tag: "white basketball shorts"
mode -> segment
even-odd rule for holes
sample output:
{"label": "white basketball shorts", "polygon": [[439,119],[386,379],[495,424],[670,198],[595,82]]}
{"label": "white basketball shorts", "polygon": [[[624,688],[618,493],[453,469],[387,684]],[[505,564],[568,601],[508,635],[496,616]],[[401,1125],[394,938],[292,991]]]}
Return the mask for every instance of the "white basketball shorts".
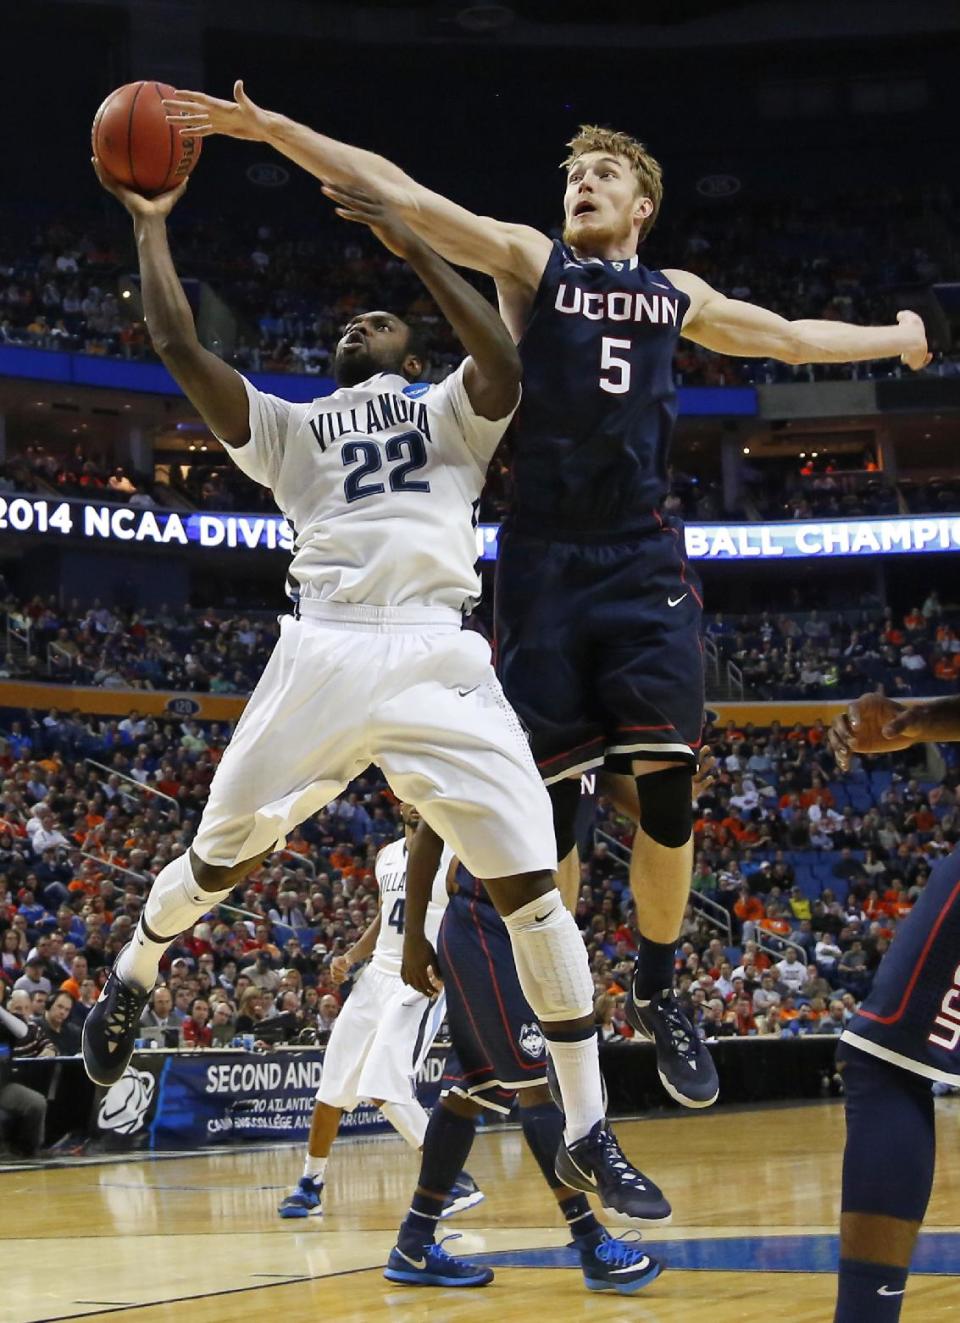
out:
{"label": "white basketball shorts", "polygon": [[359,976],[334,1025],[325,1054],[317,1101],[351,1112],[361,1100],[406,1103],[414,1099],[415,1079],[444,1019],[446,998],[442,994],[432,1001],[404,984],[400,977],[369,966]]}
{"label": "white basketball shorts", "polygon": [[551,804],[518,719],[506,700],[492,668],[488,643],[475,632],[461,630],[458,614],[441,609],[314,606],[311,616],[283,618],[280,638],[217,769],[193,848],[204,863],[229,866],[279,847],[293,827],[323,808],[372,763],[379,767],[396,795],[413,805],[477,878],[490,879],[557,867]]}

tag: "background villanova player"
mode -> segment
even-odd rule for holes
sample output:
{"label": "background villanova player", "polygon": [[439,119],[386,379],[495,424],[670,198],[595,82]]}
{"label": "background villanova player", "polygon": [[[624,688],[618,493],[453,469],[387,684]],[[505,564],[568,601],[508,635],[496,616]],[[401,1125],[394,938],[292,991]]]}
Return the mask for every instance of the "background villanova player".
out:
{"label": "background villanova player", "polygon": [[898,356],[914,370],[930,361],[922,321],[903,311],[891,327],[859,327],[835,321],[791,320],[718,292],[697,276],[682,270],[650,271],[639,263],[636,250],[655,222],[662,196],[661,167],[636,138],[585,125],[568,146],[562,244],[532,228],[476,215],[418,184],[386,159],[331,139],[253,104],[237,83],[234,103],[191,92],[170,105],[190,134],[218,132],[269,143],[324,181],[327,194],[348,207],[353,187],[376,187],[447,259],[494,276],[502,314],[520,348],[526,385],[515,436],[515,503],[502,543],[498,579],[497,638],[503,687],[532,735],[534,752],[550,788],[569,900],[577,886],[574,827],[581,770],[601,766],[636,781],[640,818],[630,875],[642,940],[627,1013],[640,1032],[656,1040],[661,1080],[674,1098],[691,1107],[710,1105],[719,1088],[711,1059],[673,998],[673,958],[689,888],[692,864],[691,778],[703,715],[699,588],[686,566],[682,528],[660,516],[676,402],[670,363],[679,334],[715,351],[796,363],[852,361]]}

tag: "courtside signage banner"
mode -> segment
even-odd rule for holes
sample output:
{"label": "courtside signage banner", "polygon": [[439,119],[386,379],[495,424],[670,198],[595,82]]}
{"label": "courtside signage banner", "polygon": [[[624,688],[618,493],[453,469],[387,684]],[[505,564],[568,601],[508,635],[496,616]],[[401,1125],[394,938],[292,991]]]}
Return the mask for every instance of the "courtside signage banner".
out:
{"label": "courtside signage banner", "polygon": [[10,534],[27,534],[80,539],[97,542],[139,544],[151,547],[160,546],[293,551],[293,532],[281,515],[234,514],[143,509],[103,503],[4,495],[0,497],[0,537]]}
{"label": "courtside signage banner", "polygon": [[[954,516],[924,516],[865,519],[733,524],[686,524],[685,529],[686,552],[691,560],[726,561],[828,558],[960,551],[960,515]],[[482,525],[478,530],[481,558],[495,561],[497,553],[498,526]]]}
{"label": "courtside signage banner", "polygon": [[[136,1052],[120,1081],[107,1091],[97,1090],[91,1129],[97,1149],[118,1150],[145,1148],[173,1150],[270,1141],[305,1141],[309,1134],[316,1093],[322,1077],[325,1048],[309,1048],[253,1052],[207,1050],[190,1052]],[[434,1046],[430,1051],[415,1082],[416,1096],[424,1107],[430,1110],[438,1102],[447,1049]],[[377,1108],[365,1104],[342,1117],[341,1132],[372,1133],[391,1129]]]}
{"label": "courtside signage banner", "polygon": [[[0,494],[0,536],[23,535],[153,547],[164,546],[213,550],[260,550],[292,552],[294,543],[293,531],[282,516],[271,514],[243,514],[140,509],[103,502],[54,499]],[[685,531],[689,559],[712,561],[798,559],[953,552],[960,551],[960,515],[944,515],[766,523],[688,524]],[[478,557],[486,561],[496,560],[499,525],[483,524],[476,529]]]}

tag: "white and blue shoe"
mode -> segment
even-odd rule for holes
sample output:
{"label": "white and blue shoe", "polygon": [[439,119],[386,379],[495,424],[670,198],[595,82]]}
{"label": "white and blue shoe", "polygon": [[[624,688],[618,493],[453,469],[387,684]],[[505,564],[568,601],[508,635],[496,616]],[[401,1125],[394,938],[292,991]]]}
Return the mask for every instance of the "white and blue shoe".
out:
{"label": "white and blue shoe", "polygon": [[302,1176],[291,1194],[287,1195],[278,1208],[280,1218],[287,1219],[323,1216],[322,1199],[323,1183],[314,1181],[311,1177]]}
{"label": "white and blue shoe", "polygon": [[615,1291],[622,1294],[633,1294],[653,1282],[663,1272],[663,1265],[645,1253],[637,1239],[628,1238],[630,1234],[622,1238],[616,1238],[608,1235],[595,1246],[585,1246],[575,1242],[573,1247],[579,1251],[585,1286],[592,1291]]}
{"label": "white and blue shoe", "polygon": [[407,1254],[397,1246],[391,1251],[384,1273],[385,1278],[393,1282],[418,1286],[453,1287],[478,1287],[487,1285],[494,1277],[492,1270],[457,1259],[442,1249],[447,1240],[459,1238],[451,1235],[440,1244],[430,1242],[422,1246],[418,1254]]}
{"label": "white and blue shoe", "polygon": [[477,1205],[484,1200],[485,1196],[468,1172],[462,1171],[456,1182],[451,1190],[440,1214],[441,1219],[445,1219],[467,1210]]}

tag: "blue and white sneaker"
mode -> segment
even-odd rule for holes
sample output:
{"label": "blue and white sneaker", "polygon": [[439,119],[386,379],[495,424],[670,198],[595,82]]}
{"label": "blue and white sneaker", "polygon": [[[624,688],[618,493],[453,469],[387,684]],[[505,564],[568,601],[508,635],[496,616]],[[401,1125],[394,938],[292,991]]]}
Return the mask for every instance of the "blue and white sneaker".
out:
{"label": "blue and white sneaker", "polygon": [[719,1091],[718,1073],[711,1054],[682,1008],[673,989],[665,989],[643,1005],[637,1005],[632,987],[627,992],[624,1008],[626,1018],[641,1037],[656,1044],[658,1074],[664,1088],[675,1101],[688,1108],[707,1108],[716,1101]]}
{"label": "blue and white sneaker", "polygon": [[663,1272],[663,1265],[645,1253],[639,1243],[639,1239],[628,1239],[629,1233],[624,1238],[616,1238],[608,1235],[596,1245],[589,1247],[574,1242],[573,1246],[580,1254],[585,1286],[592,1291],[616,1291],[623,1294],[635,1293],[654,1281]]}
{"label": "blue and white sneaker", "polygon": [[432,1242],[423,1245],[420,1255],[408,1255],[397,1246],[391,1252],[383,1276],[390,1281],[417,1286],[460,1287],[478,1287],[487,1285],[494,1277],[492,1270],[465,1262],[450,1255],[442,1248],[447,1240],[460,1238],[456,1236],[448,1236],[439,1244]]}
{"label": "blue and white sneaker", "polygon": [[440,1214],[441,1219],[445,1219],[474,1207],[485,1199],[484,1195],[468,1172],[462,1171],[456,1182],[451,1190]]}
{"label": "blue and white sneaker", "polygon": [[576,1190],[596,1194],[607,1217],[616,1222],[641,1228],[669,1223],[672,1217],[671,1206],[657,1186],[629,1162],[611,1130],[598,1120],[588,1135],[568,1146],[561,1142],[555,1164],[556,1176],[567,1186]]}
{"label": "blue and white sneaker", "polygon": [[278,1215],[284,1219],[314,1217],[323,1215],[322,1198],[323,1183],[314,1181],[311,1177],[303,1176],[292,1193],[286,1196],[278,1208]]}

